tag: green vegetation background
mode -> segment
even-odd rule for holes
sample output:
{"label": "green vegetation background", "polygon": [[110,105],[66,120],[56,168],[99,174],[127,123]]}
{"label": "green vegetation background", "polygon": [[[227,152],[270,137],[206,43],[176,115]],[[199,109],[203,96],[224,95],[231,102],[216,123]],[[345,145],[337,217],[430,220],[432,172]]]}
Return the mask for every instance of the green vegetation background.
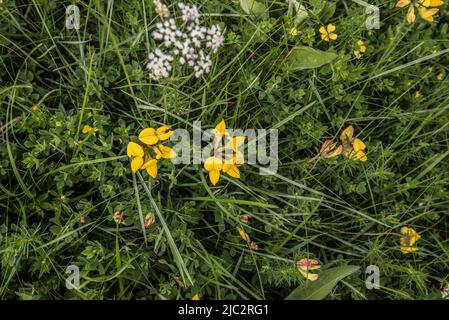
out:
{"label": "green vegetation background", "polygon": [[[219,23],[226,31],[225,46],[215,55],[211,73],[200,80],[178,67],[169,80],[152,82],[144,66],[148,52],[157,47],[150,35],[157,17],[151,0],[113,1],[76,1],[81,13],[81,30],[65,29],[65,8],[71,1],[14,1],[0,3],[0,299],[189,299],[198,292],[202,299],[283,299],[295,288],[306,283],[292,263],[301,257],[319,258],[324,270],[343,265],[360,266],[360,270],[341,281],[326,299],[440,299],[442,287],[448,283],[449,265],[448,217],[449,213],[449,117],[448,54],[449,42],[447,5],[440,8],[436,23],[417,22],[410,26],[405,21],[406,10],[394,9],[395,1],[369,1],[381,7],[381,30],[365,30],[365,8],[352,1],[302,1],[314,13],[299,26],[299,36],[289,36],[294,17],[287,15],[288,4],[283,1],[260,1],[270,10],[259,16],[245,14],[237,1],[197,1],[206,24]],[[124,148],[144,127],[169,124],[176,128],[192,129],[171,114],[189,121],[201,120],[204,127],[211,128],[224,117],[231,128],[279,128],[279,176],[261,176],[256,168],[243,165],[241,180],[223,179],[212,188],[200,166],[164,164],[156,180],[148,187],[148,175],[133,180]],[[337,139],[340,131],[350,123],[367,146],[368,162],[362,163],[339,157],[310,163],[325,139]],[[284,59],[295,44],[338,53],[338,59],[316,70],[286,71]],[[399,244],[400,226],[413,226],[422,236],[415,254],[402,255]],[[366,290],[364,269],[374,263],[381,270],[381,289]],[[81,269],[81,290],[67,290],[65,268],[73,263]],[[152,201],[158,206],[163,221],[156,215],[156,224],[147,230],[145,242],[139,214],[156,213]],[[337,25],[338,40],[330,43],[320,41],[318,28],[329,23]],[[250,250],[239,236],[236,227],[243,227],[258,245],[259,251]],[[367,52],[358,60],[352,54],[358,39],[365,39]],[[117,226],[112,217],[118,210],[125,213],[126,225]],[[248,213],[255,217],[248,226],[240,224],[240,215]],[[93,136],[80,132],[85,123],[99,130]],[[166,112],[138,108],[145,102],[161,108]],[[334,2],[336,12],[323,12],[320,6],[328,8]],[[168,1],[172,12],[177,3]]]}

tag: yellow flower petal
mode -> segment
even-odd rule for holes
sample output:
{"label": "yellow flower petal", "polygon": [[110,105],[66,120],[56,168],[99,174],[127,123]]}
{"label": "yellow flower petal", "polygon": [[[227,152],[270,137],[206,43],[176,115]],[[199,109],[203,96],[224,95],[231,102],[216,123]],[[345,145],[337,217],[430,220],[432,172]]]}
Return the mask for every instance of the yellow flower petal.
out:
{"label": "yellow flower petal", "polygon": [[95,130],[90,126],[89,125],[85,125],[82,130],[82,133],[85,134],[86,134],[90,133]]}
{"label": "yellow flower petal", "polygon": [[412,247],[401,247],[401,252],[404,254],[415,252],[419,249],[418,248]]}
{"label": "yellow flower petal", "polygon": [[354,56],[357,58],[360,58],[361,56],[361,54],[359,50],[355,50],[354,52]]}
{"label": "yellow flower petal", "polygon": [[321,28],[320,26],[319,32],[324,35],[327,35],[327,32],[325,27],[323,25]]}
{"label": "yellow flower petal", "polygon": [[329,24],[327,27],[327,32],[330,33],[334,32],[336,30],[336,26],[332,24]]}
{"label": "yellow flower petal", "polygon": [[204,168],[208,171],[218,171],[222,170],[223,163],[222,160],[216,157],[210,157],[205,161],[204,166]]}
{"label": "yellow flower petal", "polygon": [[437,7],[443,5],[444,5],[444,1],[440,0],[419,0],[418,3],[427,8],[433,7]]}
{"label": "yellow flower petal", "polygon": [[127,146],[127,153],[128,157],[143,157],[144,155],[144,151],[142,147],[138,144],[134,142],[129,142]]}
{"label": "yellow flower petal", "polygon": [[232,164],[224,164],[223,167],[223,172],[227,173],[230,176],[234,178],[240,179],[240,172],[236,165]]}
{"label": "yellow flower petal", "polygon": [[251,238],[250,240],[250,236],[243,230],[244,229],[238,228],[238,231],[240,236],[244,241],[249,242],[250,242]]}
{"label": "yellow flower petal", "polygon": [[209,173],[209,178],[211,182],[214,186],[216,185],[219,179],[220,175],[220,171],[218,170],[210,170]]}
{"label": "yellow flower petal", "polygon": [[407,16],[406,18],[408,23],[411,24],[415,22],[416,18],[414,11],[414,7],[412,6],[410,6],[408,10]]}
{"label": "yellow flower petal", "polygon": [[437,7],[443,5],[444,5],[444,1],[440,0],[429,0],[430,3],[429,4],[430,7]]}
{"label": "yellow flower petal", "polygon": [[168,130],[171,128],[168,126],[162,126],[156,130],[157,138],[158,136],[159,140],[164,141],[170,138],[173,133],[173,131]]}
{"label": "yellow flower petal", "polygon": [[195,294],[192,298],[191,300],[200,300],[200,298],[199,294]]}
{"label": "yellow flower petal", "polygon": [[133,173],[137,172],[142,166],[144,161],[142,157],[137,156],[133,158],[131,162],[131,169]]}
{"label": "yellow flower petal", "polygon": [[145,168],[147,172],[151,177],[155,179],[157,175],[158,171],[157,160],[155,159],[150,159],[150,160],[146,162],[143,166],[143,168]]}
{"label": "yellow flower petal", "polygon": [[226,124],[224,119],[223,118],[219,124],[217,124],[217,125],[213,131],[213,134],[219,137],[226,135]]}
{"label": "yellow flower petal", "polygon": [[434,21],[433,16],[435,14],[440,10],[437,8],[431,8],[419,7],[418,10],[419,14],[421,17],[423,19],[429,22],[433,22]]}
{"label": "yellow flower petal", "polygon": [[357,153],[356,151],[354,158],[355,160],[359,160],[364,162],[368,160],[368,159],[364,151],[358,151]]}
{"label": "yellow flower petal", "polygon": [[330,39],[332,40],[336,40],[338,36],[336,36],[338,35],[334,33],[330,33],[329,36]]}
{"label": "yellow flower petal", "polygon": [[156,154],[156,159],[160,159],[162,157],[162,153],[159,148],[158,146],[156,146],[152,147],[153,150]]}
{"label": "yellow flower petal", "polygon": [[396,5],[396,8],[401,8],[406,6],[410,4],[411,1],[409,0],[399,0]]}
{"label": "yellow flower petal", "polygon": [[357,138],[355,138],[353,142],[353,147],[354,151],[359,152],[357,151],[362,151],[366,149],[366,145],[363,142],[363,141]]}
{"label": "yellow flower petal", "polygon": [[169,147],[163,145],[159,145],[159,149],[161,154],[161,157],[165,159],[170,159],[176,157],[176,153]]}
{"label": "yellow flower petal", "polygon": [[344,143],[346,144],[350,144],[352,141],[353,137],[354,129],[352,125],[351,125],[344,129],[340,136],[340,140]]}
{"label": "yellow flower petal", "polygon": [[140,134],[139,135],[139,140],[148,145],[152,145],[156,144],[159,140],[159,139],[156,134],[156,130],[153,128],[147,128],[143,130],[142,130]]}

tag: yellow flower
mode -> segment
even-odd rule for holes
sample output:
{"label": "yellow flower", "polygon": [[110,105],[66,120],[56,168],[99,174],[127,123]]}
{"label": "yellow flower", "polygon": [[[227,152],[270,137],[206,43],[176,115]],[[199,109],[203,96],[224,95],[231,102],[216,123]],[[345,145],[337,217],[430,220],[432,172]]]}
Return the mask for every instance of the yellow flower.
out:
{"label": "yellow flower", "polygon": [[176,154],[170,147],[162,145],[157,146],[153,147],[153,150],[156,154],[156,159],[164,158],[165,159],[170,159],[176,157]]}
{"label": "yellow flower", "polygon": [[249,243],[251,241],[250,237],[243,229],[239,228],[238,227],[238,231],[241,238],[245,241]]}
{"label": "yellow flower", "polygon": [[401,8],[409,6],[406,18],[409,24],[415,23],[416,17],[415,12],[415,8],[417,9],[419,14],[421,18],[429,22],[434,22],[433,14],[434,16],[439,10],[437,7],[444,5],[444,1],[440,0],[399,0],[396,5],[397,8]]}
{"label": "yellow flower", "polygon": [[156,178],[158,171],[157,159],[150,159],[146,162],[141,167],[146,170],[149,175],[154,179]]}
{"label": "yellow flower", "polygon": [[367,161],[367,157],[364,151],[367,148],[363,141],[353,136],[354,132],[352,125],[350,125],[341,133],[340,138],[343,144],[343,154],[347,157],[353,160]]}
{"label": "yellow flower", "polygon": [[224,119],[222,119],[220,123],[212,130],[212,134],[214,134],[217,139],[221,138],[223,136],[228,135],[228,133],[226,130],[226,124]]}
{"label": "yellow flower", "polygon": [[418,89],[415,93],[415,98],[418,99],[422,97],[422,94]]}
{"label": "yellow flower", "polygon": [[199,294],[195,294],[192,298],[191,300],[200,300],[200,298]]}
{"label": "yellow flower", "polygon": [[357,43],[358,49],[356,50],[354,50],[354,54],[357,59],[359,59],[361,57],[362,53],[366,52],[366,48],[365,43],[363,40],[358,40]]}
{"label": "yellow flower", "polygon": [[225,160],[223,164],[222,171],[232,177],[235,178],[239,179],[240,177],[240,172],[236,164],[237,162],[237,157],[235,156],[228,160]]}
{"label": "yellow flower", "polygon": [[401,250],[403,254],[408,254],[406,253],[414,252],[418,250],[415,246],[414,248],[413,245],[421,238],[420,234],[416,232],[413,228],[405,227],[405,226],[401,228],[400,232],[403,236],[400,239]]}
{"label": "yellow flower", "polygon": [[82,133],[85,134],[93,134],[97,131],[99,130],[88,125],[85,125],[82,130]]}
{"label": "yellow flower", "polygon": [[327,27],[322,26],[319,30],[319,31],[321,34],[321,39],[325,41],[335,40],[337,39],[337,35],[336,33],[332,33],[336,30],[336,26],[332,24],[328,24]]}
{"label": "yellow flower", "polygon": [[223,164],[222,160],[216,157],[210,157],[205,161],[204,166],[204,167],[209,173],[209,178],[212,184],[215,185],[218,181],[220,176],[220,172],[223,168]]}
{"label": "yellow flower", "polygon": [[147,128],[141,131],[139,135],[139,140],[144,143],[148,145],[154,145],[158,143],[160,141],[164,141],[170,138],[174,131],[170,131],[168,126],[161,126],[161,127],[157,129],[151,128]]}
{"label": "yellow flower", "polygon": [[[131,163],[131,169],[133,173],[137,172],[140,169],[145,169],[150,176],[155,179],[158,172],[158,160],[162,158],[165,159],[170,159],[176,157],[176,154],[170,147],[162,145],[162,142],[170,138],[173,133],[168,126],[162,126],[157,129],[151,128],[147,128],[142,130],[139,135],[139,140],[144,143],[143,147],[139,144],[134,142],[129,142],[127,148],[127,155],[132,158]],[[146,156],[143,148],[145,146],[147,151]],[[151,149],[154,153],[153,155],[149,154]]]}
{"label": "yellow flower", "polygon": [[[204,167],[209,173],[209,179],[213,185],[216,185],[220,177],[220,172],[222,171],[232,177],[239,179],[240,177],[240,172],[237,166],[244,163],[244,157],[243,153],[239,151],[240,146],[244,143],[246,137],[242,136],[229,137],[229,133],[226,129],[226,124],[223,118],[213,131],[214,137],[213,146],[214,156],[209,157],[204,163]],[[226,141],[224,147],[219,147],[224,136]]]}
{"label": "yellow flower", "polygon": [[446,75],[442,72],[438,74],[436,78],[438,78],[436,79],[440,81],[444,80],[445,76]]}
{"label": "yellow flower", "polygon": [[292,37],[296,37],[299,33],[298,29],[295,27],[294,27],[290,29],[290,32],[289,32]]}
{"label": "yellow flower", "polygon": [[310,259],[304,258],[297,261],[296,262],[296,266],[299,272],[307,279],[311,281],[316,281],[319,277],[319,275],[314,273],[310,273],[309,270],[316,270],[321,268],[317,259]]}
{"label": "yellow flower", "polygon": [[127,153],[128,157],[132,157],[131,165],[131,169],[134,174],[136,172],[142,167],[144,160],[143,161],[144,151],[142,147],[138,144],[134,142],[129,142],[127,146]]}

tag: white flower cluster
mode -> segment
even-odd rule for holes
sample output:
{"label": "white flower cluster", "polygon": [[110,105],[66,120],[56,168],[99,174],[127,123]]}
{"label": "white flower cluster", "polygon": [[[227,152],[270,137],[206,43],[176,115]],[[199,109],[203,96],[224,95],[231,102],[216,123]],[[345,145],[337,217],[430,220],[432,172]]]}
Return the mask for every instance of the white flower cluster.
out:
{"label": "white flower cluster", "polygon": [[148,57],[149,61],[146,66],[149,71],[150,69],[150,75],[152,79],[157,80],[168,77],[172,69],[172,64],[173,58],[171,55],[163,53],[160,49],[156,49],[154,52],[150,53]]}
{"label": "white flower cluster", "polygon": [[200,25],[198,8],[194,5],[186,4],[179,2],[178,6],[181,12],[182,26],[178,27],[174,18],[167,19],[156,24],[156,30],[152,33],[153,39],[161,43],[172,55],[164,53],[159,49],[149,55],[149,62],[147,67],[153,79],[160,79],[168,76],[172,68],[171,65],[174,56],[179,59],[180,64],[193,68],[194,74],[198,78],[210,71],[212,64],[212,59],[206,50],[215,54],[222,45],[224,41],[223,33],[219,25],[213,25],[210,29]]}

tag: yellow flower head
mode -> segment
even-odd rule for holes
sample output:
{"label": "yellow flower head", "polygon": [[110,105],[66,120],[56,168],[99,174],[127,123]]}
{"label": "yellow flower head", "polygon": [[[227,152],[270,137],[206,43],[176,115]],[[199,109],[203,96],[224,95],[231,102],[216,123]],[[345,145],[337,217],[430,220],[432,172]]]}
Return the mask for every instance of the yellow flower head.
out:
{"label": "yellow flower head", "polygon": [[321,268],[317,259],[310,259],[304,258],[297,261],[296,262],[296,266],[299,272],[307,279],[311,281],[314,281],[318,279],[320,275],[313,273],[308,272],[311,270],[316,270]]}
{"label": "yellow flower head", "polygon": [[290,29],[290,32],[289,32],[292,37],[296,37],[299,33],[298,29],[295,27],[294,27]]}
{"label": "yellow flower head", "polygon": [[162,145],[159,145],[152,148],[153,150],[156,154],[156,159],[164,158],[165,159],[170,159],[176,157],[176,154],[170,147]]}
{"label": "yellow flower head", "polygon": [[200,300],[200,298],[199,294],[195,294],[192,298],[191,300]]}
{"label": "yellow flower head", "polygon": [[367,148],[363,141],[353,136],[355,131],[351,125],[344,129],[340,135],[340,139],[343,144],[343,154],[347,157],[353,160],[357,160],[365,162],[368,158],[364,151]]}
{"label": "yellow flower head", "polygon": [[349,126],[341,133],[340,138],[343,144],[343,153],[348,157],[355,160],[366,161],[367,157],[364,151],[367,148],[363,141],[353,136],[354,130],[352,126]]}
{"label": "yellow flower head", "polygon": [[[137,172],[140,169],[145,169],[151,177],[156,178],[158,171],[158,160],[162,158],[165,159],[170,159],[176,157],[176,153],[169,147],[162,144],[162,142],[169,139],[173,133],[168,126],[162,126],[157,129],[151,128],[147,128],[142,130],[139,135],[139,139],[144,145],[133,142],[129,142],[127,148],[127,155],[132,158],[131,161],[131,169],[133,173]],[[155,160],[150,153],[149,150],[152,150],[155,155]],[[146,155],[144,148],[148,151]]]}
{"label": "yellow flower head", "polygon": [[418,90],[414,93],[416,94],[413,96],[417,99],[421,98],[422,96],[422,92]]}
{"label": "yellow flower head", "polygon": [[362,40],[358,40],[357,43],[358,49],[354,50],[354,55],[358,60],[361,56],[363,52],[364,54],[366,51],[366,46],[364,41]]}
{"label": "yellow flower head", "polygon": [[161,141],[164,141],[170,138],[173,133],[173,131],[169,131],[170,127],[166,126],[161,126],[161,127],[157,129],[151,128],[147,128],[141,131],[139,135],[139,140],[144,143],[148,145],[154,145]]}
{"label": "yellow flower head", "polygon": [[325,41],[336,40],[337,38],[337,34],[333,32],[336,30],[336,26],[332,24],[328,24],[327,27],[322,26],[319,30],[319,31],[321,35],[321,39]]}
{"label": "yellow flower head", "polygon": [[437,7],[444,5],[444,1],[440,0],[399,0],[396,5],[397,8],[409,7],[407,14],[407,21],[410,25],[416,21],[415,8],[416,8],[421,18],[426,21],[430,22],[434,21],[433,15],[435,15],[439,10]]}
{"label": "yellow flower head", "polygon": [[400,239],[401,250],[403,254],[408,254],[406,253],[414,252],[418,250],[416,247],[413,247],[416,242],[421,238],[420,234],[416,232],[413,228],[405,227],[405,226],[401,228],[400,233],[403,235]]}
{"label": "yellow flower head", "polygon": [[99,130],[88,125],[85,125],[82,130],[82,133],[85,134],[93,134],[97,131]]}
{"label": "yellow flower head", "polygon": [[[234,178],[240,179],[240,172],[237,166],[244,163],[244,158],[243,153],[238,149],[245,143],[245,136],[240,136],[230,137],[229,133],[226,128],[226,124],[224,119],[211,131],[214,135],[213,147],[214,155],[208,158],[204,163],[204,167],[209,173],[209,178],[212,184],[216,185],[220,177],[220,172],[223,172]],[[224,136],[226,141],[224,147],[219,147]]]}
{"label": "yellow flower head", "polygon": [[243,229],[239,228],[238,227],[238,231],[241,238],[245,241],[249,243],[251,241],[250,237]]}

